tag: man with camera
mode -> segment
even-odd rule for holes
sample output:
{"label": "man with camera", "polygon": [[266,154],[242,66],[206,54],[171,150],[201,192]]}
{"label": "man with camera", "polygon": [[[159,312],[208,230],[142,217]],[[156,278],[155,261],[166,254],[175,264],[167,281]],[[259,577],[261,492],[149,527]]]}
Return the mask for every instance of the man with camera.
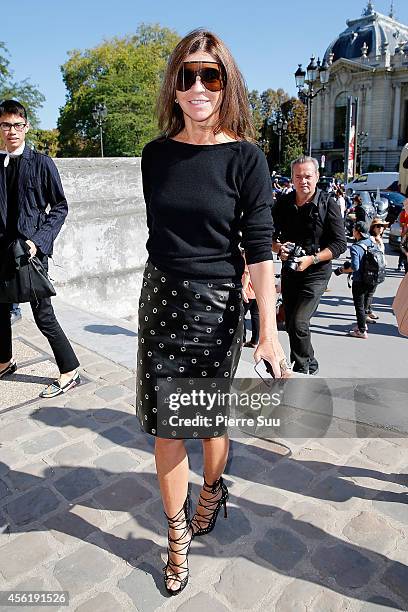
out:
{"label": "man with camera", "polygon": [[294,365],[294,371],[306,374],[315,375],[318,371],[318,363],[315,357],[311,341],[310,320],[317,308],[322,295],[325,290],[332,271],[331,260],[340,256],[347,248],[344,226],[339,207],[334,197],[317,188],[319,177],[319,165],[316,159],[306,156],[300,156],[292,162],[292,179],[295,189],[292,193],[280,196],[273,212],[275,230],[273,248],[282,261],[282,272],[281,279],[283,306],[285,311],[286,329],[289,336],[291,354],[290,358]]}

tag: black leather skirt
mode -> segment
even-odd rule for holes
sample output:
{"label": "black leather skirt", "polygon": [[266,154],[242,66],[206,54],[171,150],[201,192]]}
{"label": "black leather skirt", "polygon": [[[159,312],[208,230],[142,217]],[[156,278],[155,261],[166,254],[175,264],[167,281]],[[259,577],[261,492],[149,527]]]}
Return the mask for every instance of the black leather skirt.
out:
{"label": "black leather skirt", "polygon": [[192,379],[208,383],[208,379],[223,379],[223,390],[232,383],[241,353],[244,321],[241,288],[241,283],[206,282],[176,278],[159,270],[149,260],[145,268],[139,306],[139,328],[138,337],[136,411],[142,428],[145,432],[162,437],[183,438],[188,437],[176,427],[170,428],[168,434],[162,435],[158,419],[167,414],[168,407],[161,405],[163,382]]}

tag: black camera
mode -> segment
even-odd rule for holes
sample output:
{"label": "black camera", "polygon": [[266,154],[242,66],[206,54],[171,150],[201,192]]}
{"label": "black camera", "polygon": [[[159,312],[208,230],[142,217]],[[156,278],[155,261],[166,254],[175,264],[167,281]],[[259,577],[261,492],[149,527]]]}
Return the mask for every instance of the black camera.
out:
{"label": "black camera", "polygon": [[285,263],[285,266],[294,271],[297,271],[298,264],[295,260],[295,258],[301,257],[306,255],[305,250],[300,246],[293,243],[288,243],[284,246],[288,252],[288,258]]}
{"label": "black camera", "polygon": [[340,276],[343,272],[343,270],[349,272],[347,273],[351,273],[352,271],[351,262],[346,260],[343,266],[339,266],[335,271],[334,269],[334,273],[336,276]]}

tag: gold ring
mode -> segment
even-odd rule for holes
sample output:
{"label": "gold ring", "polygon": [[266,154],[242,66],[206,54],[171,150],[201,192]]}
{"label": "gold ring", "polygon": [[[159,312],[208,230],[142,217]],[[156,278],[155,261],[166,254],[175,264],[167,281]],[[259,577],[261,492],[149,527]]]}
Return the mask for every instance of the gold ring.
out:
{"label": "gold ring", "polygon": [[283,358],[279,363],[280,368],[282,373],[285,372],[290,369],[290,368],[286,360],[286,358]]}

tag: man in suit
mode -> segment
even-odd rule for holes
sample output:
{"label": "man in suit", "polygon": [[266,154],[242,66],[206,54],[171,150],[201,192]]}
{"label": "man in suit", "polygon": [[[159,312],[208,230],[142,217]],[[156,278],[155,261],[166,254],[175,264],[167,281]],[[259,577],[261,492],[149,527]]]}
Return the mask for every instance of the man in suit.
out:
{"label": "man in suit", "polygon": [[[4,150],[0,152],[0,257],[4,255],[9,244],[17,238],[24,238],[30,250],[30,255],[38,257],[46,269],[48,268],[48,257],[52,255],[54,241],[63,225],[68,209],[58,171],[53,161],[47,156],[31,150],[25,143],[25,138],[30,126],[25,108],[16,100],[4,100],[0,105],[0,136]],[[56,319],[50,297],[31,304],[34,318],[38,328],[48,340],[60,372],[60,377],[40,393],[40,397],[53,397],[67,391],[81,382],[78,371],[79,362],[68,340]],[[9,304],[0,304],[0,378],[16,371],[17,365],[12,355],[12,340]]]}

